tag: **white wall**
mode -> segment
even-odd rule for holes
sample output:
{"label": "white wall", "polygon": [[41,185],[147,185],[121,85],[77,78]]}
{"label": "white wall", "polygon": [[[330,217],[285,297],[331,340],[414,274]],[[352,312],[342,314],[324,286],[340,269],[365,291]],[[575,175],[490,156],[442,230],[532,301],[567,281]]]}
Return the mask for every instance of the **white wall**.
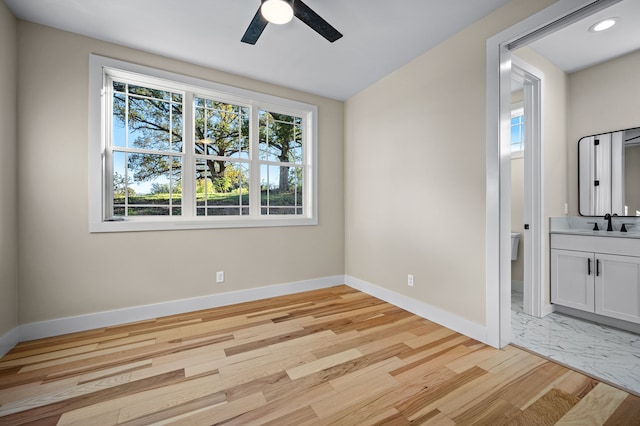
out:
{"label": "white wall", "polygon": [[[26,22],[19,21],[19,30],[19,165],[20,219],[19,228],[20,324],[220,293],[344,274],[343,103],[181,62]],[[90,52],[101,55],[318,105],[319,112],[319,225],[303,227],[203,230],[97,234],[88,233],[88,64]],[[215,285],[215,271],[225,270],[226,283]]]}
{"label": "white wall", "polygon": [[570,74],[568,81],[568,110],[569,192],[570,214],[578,215],[578,196],[577,143],[581,137],[640,126],[640,50],[595,66]]}
{"label": "white wall", "polygon": [[18,223],[17,210],[18,201],[16,180],[17,176],[17,118],[16,114],[17,102],[17,20],[2,1],[0,4],[0,95],[0,146],[0,326],[0,337],[13,330],[18,325],[18,294],[17,251],[18,247],[17,232]]}
{"label": "white wall", "polygon": [[[551,0],[534,2],[523,0],[514,0],[348,100],[345,109],[346,148],[345,159],[347,166],[345,174],[346,271],[348,275],[410,297],[478,324],[485,325],[485,268],[486,154],[485,127],[486,79],[485,64],[486,42],[488,38],[551,4]],[[415,287],[407,287],[408,273],[415,275]]]}

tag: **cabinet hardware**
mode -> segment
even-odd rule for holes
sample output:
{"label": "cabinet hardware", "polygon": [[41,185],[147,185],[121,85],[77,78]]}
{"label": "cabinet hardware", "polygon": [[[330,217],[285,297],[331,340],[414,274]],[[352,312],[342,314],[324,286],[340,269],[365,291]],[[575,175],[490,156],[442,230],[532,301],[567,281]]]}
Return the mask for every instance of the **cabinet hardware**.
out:
{"label": "cabinet hardware", "polygon": [[599,276],[600,274],[600,261],[598,258],[596,261],[596,276]]}
{"label": "cabinet hardware", "polygon": [[590,258],[586,259],[588,260],[588,275],[591,275],[591,260]]}

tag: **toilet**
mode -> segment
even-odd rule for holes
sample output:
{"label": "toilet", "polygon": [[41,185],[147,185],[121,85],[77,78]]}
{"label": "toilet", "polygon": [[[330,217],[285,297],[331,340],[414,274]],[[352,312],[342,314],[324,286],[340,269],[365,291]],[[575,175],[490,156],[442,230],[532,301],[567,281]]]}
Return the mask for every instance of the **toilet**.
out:
{"label": "toilet", "polygon": [[511,236],[511,260],[513,261],[517,260],[518,256],[518,250],[520,235],[519,233],[513,233],[512,231]]}

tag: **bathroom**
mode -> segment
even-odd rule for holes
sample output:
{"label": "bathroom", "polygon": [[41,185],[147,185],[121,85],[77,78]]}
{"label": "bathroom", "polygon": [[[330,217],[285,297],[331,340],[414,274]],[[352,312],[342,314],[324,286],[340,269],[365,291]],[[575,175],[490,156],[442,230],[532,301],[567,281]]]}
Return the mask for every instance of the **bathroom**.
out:
{"label": "bathroom", "polygon": [[[512,89],[511,225],[512,237],[511,281],[512,285],[512,343],[639,394],[640,387],[640,321],[631,316],[622,316],[584,313],[588,308],[571,308],[558,295],[557,254],[568,247],[585,252],[592,249],[585,242],[608,245],[604,252],[636,258],[635,244],[640,245],[640,205],[636,206],[632,200],[640,195],[640,159],[635,161],[631,141],[623,151],[610,148],[608,156],[602,154],[610,139],[639,141],[640,111],[638,100],[640,96],[640,34],[624,35],[624,31],[640,26],[640,1],[624,0],[513,52],[515,56],[543,76],[542,103],[542,176],[544,197],[541,265],[535,264],[535,258],[529,252],[534,229],[524,229],[530,219],[525,168],[527,151],[520,149],[527,141],[524,123],[530,124],[522,106],[527,100],[521,79],[515,78]],[[536,266],[542,271],[539,301],[529,300],[537,296],[525,279]],[[640,306],[640,283],[624,288],[627,306],[634,301]],[[600,275],[601,260],[596,256],[579,264],[589,268],[590,276]],[[592,26],[604,18],[614,18],[616,25],[606,31],[594,32]],[[526,305],[533,306],[537,302],[541,316],[524,314]],[[572,63],[581,51],[580,46],[590,55],[582,64]],[[605,45],[603,57],[594,57],[600,44]],[[566,237],[570,246],[554,245]],[[592,153],[590,159],[583,152],[579,158],[579,146],[581,151]],[[610,220],[605,219],[605,213],[616,214]],[[631,265],[629,271],[640,271],[640,267]],[[624,42],[615,42],[613,37],[623,37]],[[595,139],[604,141],[594,148]],[[628,233],[620,232],[624,223]],[[606,231],[610,222],[612,231]]]}

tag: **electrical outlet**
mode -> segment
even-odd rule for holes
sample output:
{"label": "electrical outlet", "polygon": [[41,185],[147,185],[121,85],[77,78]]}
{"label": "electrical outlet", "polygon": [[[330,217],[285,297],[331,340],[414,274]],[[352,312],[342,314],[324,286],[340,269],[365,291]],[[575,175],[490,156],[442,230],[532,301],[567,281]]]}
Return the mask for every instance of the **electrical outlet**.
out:
{"label": "electrical outlet", "polygon": [[414,285],[414,276],[412,274],[408,274],[407,282],[408,286],[413,287]]}
{"label": "electrical outlet", "polygon": [[218,271],[216,274],[216,282],[219,283],[223,283],[225,278],[224,275],[224,271]]}

